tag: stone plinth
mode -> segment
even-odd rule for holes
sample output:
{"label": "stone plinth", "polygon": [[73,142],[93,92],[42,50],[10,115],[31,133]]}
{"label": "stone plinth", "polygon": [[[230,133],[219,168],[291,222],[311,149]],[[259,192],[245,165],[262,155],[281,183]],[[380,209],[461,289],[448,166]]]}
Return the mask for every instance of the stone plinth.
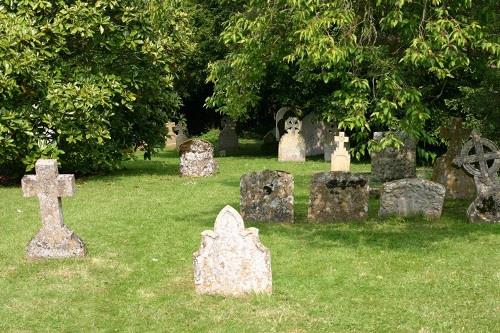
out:
{"label": "stone plinth", "polygon": [[[416,142],[407,135],[401,133],[397,135],[403,142],[404,146],[398,149],[392,147],[384,149],[379,152],[371,152],[371,165],[373,177],[383,182],[388,181],[407,178],[416,178]],[[374,132],[374,140],[381,140],[384,134],[383,132]]]}
{"label": "stone plinth", "polygon": [[326,172],[314,174],[311,182],[308,215],[308,219],[313,222],[332,222],[341,221],[358,220],[366,218],[368,214],[368,205],[369,193],[368,182],[363,176],[344,172]]}
{"label": "stone plinth", "polygon": [[393,215],[404,216],[404,217],[421,215],[430,218],[439,218],[441,215],[446,190],[443,185],[427,180],[412,178],[414,179],[403,179],[384,183],[380,201],[380,205],[379,216],[384,217]]}
{"label": "stone plinth", "polygon": [[253,172],[243,175],[240,180],[240,209],[242,217],[246,221],[292,222],[294,215],[294,195],[293,197],[294,184],[293,175],[282,171],[276,171],[266,170],[261,172]]}
{"label": "stone plinth", "polygon": [[199,139],[191,139],[186,141],[179,147],[180,157],[180,172],[181,176],[197,177],[201,177],[213,175],[217,170],[217,164],[214,158],[214,150],[212,144],[207,141]]}
{"label": "stone plinth", "polygon": [[245,228],[243,220],[236,210],[227,205],[218,215],[215,223],[214,230],[207,230],[202,233],[202,239],[199,251],[193,254],[195,289],[197,293],[230,296],[240,296],[253,293],[259,293],[272,294],[272,278],[270,252],[260,241],[257,228]]}

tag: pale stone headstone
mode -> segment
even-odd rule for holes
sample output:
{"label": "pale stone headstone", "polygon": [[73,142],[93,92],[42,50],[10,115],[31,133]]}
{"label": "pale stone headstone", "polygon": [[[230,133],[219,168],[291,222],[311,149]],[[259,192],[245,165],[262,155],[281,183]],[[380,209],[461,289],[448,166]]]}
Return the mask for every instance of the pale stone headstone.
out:
{"label": "pale stone headstone", "polygon": [[232,152],[238,150],[239,145],[238,141],[238,137],[236,131],[236,123],[230,119],[226,117],[221,120],[222,130],[220,131],[218,143],[219,145],[219,151]]}
{"label": "pale stone headstone", "polygon": [[243,175],[240,180],[240,208],[241,214],[245,221],[293,222],[294,212],[294,195],[293,197],[294,184],[293,175],[283,171],[265,170],[261,172],[253,172]]}
{"label": "pale stone headstone", "polygon": [[176,141],[176,148],[179,152],[180,145],[184,143],[185,141],[189,140],[189,137],[188,137],[186,125],[184,123],[180,123],[175,126],[175,130],[177,130]]}
{"label": "pale stone headstone", "polygon": [[240,296],[253,293],[259,293],[272,294],[272,277],[270,252],[260,241],[257,228],[245,228],[243,220],[237,211],[228,205],[220,211],[215,222],[214,229],[202,232],[202,239],[199,251],[193,254],[195,290],[199,294],[206,294],[230,296]]}
{"label": "pale stone headstone", "polygon": [[[384,149],[379,152],[371,152],[371,162],[372,176],[377,179],[384,182],[393,180],[416,177],[416,142],[409,135],[402,133],[398,133],[397,135],[404,145],[398,149],[392,147]],[[380,140],[384,136],[384,132],[374,132],[374,140]]]}
{"label": "pale stone headstone", "polygon": [[217,170],[217,164],[214,158],[214,149],[211,143],[205,140],[199,139],[189,139],[179,146],[180,158],[180,172],[181,176],[197,177],[201,177],[213,175]]}
{"label": "pale stone headstone", "polygon": [[446,190],[443,185],[427,180],[414,178],[412,179],[402,179],[384,183],[381,195],[380,202],[379,216],[382,217],[396,215],[405,217],[422,215],[428,218],[439,218],[441,215]]}
{"label": "pale stone headstone", "polygon": [[345,136],[345,132],[339,132],[339,136],[335,136],[336,148],[332,155],[331,162],[331,171],[350,172],[350,157],[349,153],[345,147],[345,143],[349,142],[349,138]]}
{"label": "pale stone headstone", "polygon": [[175,126],[176,126],[175,122],[168,122],[166,123],[167,133],[165,143],[165,148],[168,149],[172,149],[177,147],[176,144],[176,139],[177,135],[174,131]]}
{"label": "pale stone headstone", "polygon": [[463,169],[458,167],[453,164],[453,159],[459,155],[461,147],[464,141],[470,136],[471,130],[462,128],[462,120],[459,118],[452,118],[451,126],[441,128],[441,136],[448,140],[448,149],[446,153],[437,159],[434,166],[432,180],[445,186],[446,190],[446,197],[452,199],[463,199],[472,198],[475,194],[475,188],[473,178],[466,173]]}
{"label": "pale stone headstone", "polygon": [[314,174],[311,182],[308,213],[308,219],[313,222],[332,222],[365,219],[368,215],[368,209],[369,189],[367,180],[360,175],[342,172],[324,172]]}
{"label": "pale stone headstone", "polygon": [[301,133],[304,138],[306,147],[306,157],[311,156],[320,155],[324,153],[325,138],[327,134],[327,127],[323,121],[318,120],[315,114],[310,113],[302,119],[302,126]]}
{"label": "pale stone headstone", "polygon": [[472,131],[471,139],[465,143],[458,157],[453,160],[455,164],[464,168],[469,174],[473,175],[476,187],[477,194],[476,198],[470,205],[467,211],[468,218],[471,223],[500,223],[500,184],[498,180],[498,171],[500,167],[500,152],[497,146],[491,141],[481,137],[477,131]]}
{"label": "pale stone headstone", "polygon": [[285,128],[287,133],[281,137],[279,144],[278,151],[278,161],[296,161],[301,162],[305,161],[305,142],[300,132],[301,127],[301,123],[296,117],[291,117],[286,120],[285,124]]}
{"label": "pale stone headstone", "polygon": [[75,191],[75,180],[74,175],[59,175],[56,160],[48,160],[40,159],[35,164],[36,175],[27,175],[23,177],[22,182],[23,197],[30,197],[37,196],[40,203],[40,211],[43,226],[27,246],[27,256],[30,258],[60,258],[79,257],[85,255],[85,246],[82,240],[64,224],[62,208],[61,197],[73,196]]}

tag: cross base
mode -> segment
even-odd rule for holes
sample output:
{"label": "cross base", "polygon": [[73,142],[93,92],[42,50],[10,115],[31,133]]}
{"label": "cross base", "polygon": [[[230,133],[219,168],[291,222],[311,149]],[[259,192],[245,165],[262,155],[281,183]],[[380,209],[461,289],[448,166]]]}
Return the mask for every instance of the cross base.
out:
{"label": "cross base", "polygon": [[468,218],[470,223],[500,223],[500,185],[495,182],[490,182],[486,179],[480,180],[479,177],[475,177],[476,187],[478,191],[478,194],[476,198],[470,205],[467,211]]}
{"label": "cross base", "polygon": [[60,258],[83,257],[85,254],[85,245],[79,237],[65,225],[50,228],[45,226],[43,226],[27,246],[27,256],[32,259],[43,258]]}

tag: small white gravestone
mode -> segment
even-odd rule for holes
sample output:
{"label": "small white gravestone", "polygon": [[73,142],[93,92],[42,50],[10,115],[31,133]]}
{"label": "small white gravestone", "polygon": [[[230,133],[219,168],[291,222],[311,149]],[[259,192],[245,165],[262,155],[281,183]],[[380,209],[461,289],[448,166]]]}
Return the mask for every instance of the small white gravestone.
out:
{"label": "small white gravestone", "polygon": [[245,228],[242,218],[238,212],[230,206],[225,206],[217,216],[213,230],[202,231],[202,239],[199,251],[193,254],[195,289],[198,294],[207,294],[231,296],[239,296],[251,293],[272,293],[272,277],[270,255],[270,251],[261,244],[257,228]]}
{"label": "small white gravestone", "polygon": [[339,132],[339,136],[335,136],[336,148],[332,155],[331,162],[331,171],[335,171],[348,172],[350,171],[350,155],[345,147],[345,143],[349,142],[349,138],[345,136],[345,132]]}
{"label": "small white gravestone", "polygon": [[74,175],[59,175],[57,165],[57,161],[52,159],[47,160],[41,159],[36,162],[35,168],[36,170],[36,175],[27,175],[23,177],[22,182],[23,197],[29,197],[38,196],[40,204],[40,211],[43,226],[27,246],[27,256],[30,258],[63,258],[84,256],[85,252],[85,247],[83,241],[72,231],[64,224],[62,209],[61,197],[73,196],[75,191],[75,180]]}
{"label": "small white gravestone", "polygon": [[165,143],[165,148],[170,149],[176,148],[176,139],[177,135],[174,131],[175,126],[176,126],[175,122],[167,122],[165,126],[166,126],[168,132],[167,133]]}
{"label": "small white gravestone", "polygon": [[295,117],[291,117],[286,120],[285,124],[285,128],[287,133],[281,137],[279,144],[278,151],[278,161],[289,161],[304,162],[306,152],[305,141],[301,134],[299,133],[301,128],[301,122]]}

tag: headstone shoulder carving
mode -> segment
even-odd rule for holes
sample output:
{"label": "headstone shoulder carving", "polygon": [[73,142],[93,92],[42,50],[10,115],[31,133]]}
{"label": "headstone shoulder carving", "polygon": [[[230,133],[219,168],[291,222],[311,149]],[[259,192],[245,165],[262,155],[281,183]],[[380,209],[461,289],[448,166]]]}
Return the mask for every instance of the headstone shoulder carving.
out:
{"label": "headstone shoulder carving", "polygon": [[245,228],[243,220],[237,211],[230,206],[225,206],[218,215],[213,230],[207,230],[202,233],[202,239],[199,251],[193,254],[195,289],[197,293],[230,296],[240,296],[253,293],[265,293],[270,294],[272,290],[272,278],[270,252],[260,241],[257,228]]}
{"label": "headstone shoulder carving", "polygon": [[212,176],[217,170],[217,163],[214,158],[214,149],[212,144],[206,140],[198,139],[189,139],[180,145],[179,149],[180,157],[180,172],[181,176],[196,177]]}
{"label": "headstone shoulder carving", "polygon": [[350,172],[350,157],[349,153],[345,147],[345,144],[349,142],[349,138],[345,136],[345,132],[340,132],[339,135],[334,137],[336,145],[336,150],[332,153],[331,162],[331,171]]}
{"label": "headstone shoulder carving", "polygon": [[299,133],[301,128],[301,122],[295,117],[289,117],[285,122],[285,129],[287,133],[281,137],[279,144],[278,151],[278,161],[292,161],[301,162],[305,161],[305,142],[301,134]]}
{"label": "headstone shoulder carving", "polygon": [[27,256],[30,258],[60,258],[79,257],[85,255],[85,246],[82,240],[64,224],[62,208],[61,197],[73,196],[75,192],[75,180],[74,175],[59,175],[56,160],[48,160],[40,159],[35,164],[36,175],[28,175],[23,177],[22,182],[23,197],[30,197],[37,196],[39,200],[42,223],[42,227],[32,240],[29,243],[27,247]]}

